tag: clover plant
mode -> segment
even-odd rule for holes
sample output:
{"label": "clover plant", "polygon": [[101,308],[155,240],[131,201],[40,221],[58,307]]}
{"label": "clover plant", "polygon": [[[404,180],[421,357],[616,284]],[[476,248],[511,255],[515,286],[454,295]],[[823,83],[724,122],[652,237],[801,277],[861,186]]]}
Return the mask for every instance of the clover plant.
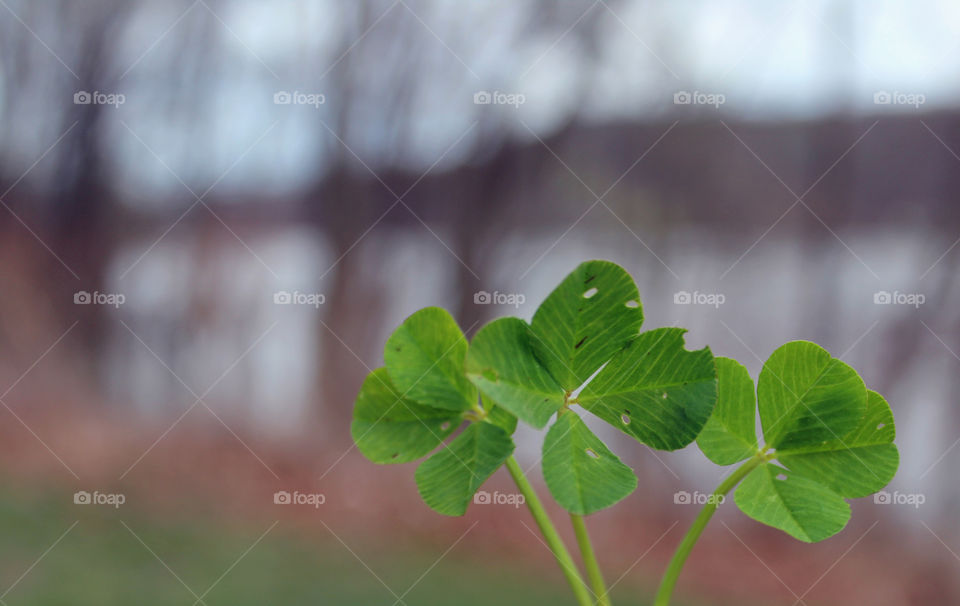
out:
{"label": "clover plant", "polygon": [[[501,466],[507,467],[581,606],[612,604],[582,517],[620,502],[637,488],[637,477],[580,418],[589,413],[650,448],[669,451],[684,448],[695,440],[708,459],[719,465],[741,464],[718,486],[680,544],[662,580],[654,605],[667,606],[683,564],[723,496],[735,488],[734,501],[746,515],[808,543],[823,540],[842,530],[851,515],[846,499],[867,496],[887,485],[899,464],[892,410],[880,395],[868,389],[855,371],[812,342],[794,341],[777,348],[764,365],[755,387],[744,366],[731,359],[713,356],[709,348],[687,351],[680,327],[641,331],[644,316],[638,290],[628,272],[608,261],[588,261],[575,268],[541,304],[530,322],[510,317],[496,319],[479,329],[469,344],[451,314],[434,306],[409,316],[385,343],[385,366],[367,376],[356,400],[351,432],[358,449],[374,463],[407,463],[431,455],[416,469],[415,480],[424,503],[441,515],[462,516],[479,488]],[[569,513],[587,577],[586,583],[530,482],[514,456],[513,434],[519,420],[537,429],[550,425],[543,442],[541,464],[545,483],[554,500]],[[765,437],[762,448],[755,433],[757,409]]]}

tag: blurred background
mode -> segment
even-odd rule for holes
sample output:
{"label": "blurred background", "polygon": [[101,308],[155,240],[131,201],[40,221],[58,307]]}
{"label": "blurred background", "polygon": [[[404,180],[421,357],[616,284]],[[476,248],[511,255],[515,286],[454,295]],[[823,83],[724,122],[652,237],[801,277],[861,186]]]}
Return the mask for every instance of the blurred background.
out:
{"label": "blurred background", "polygon": [[[574,603],[526,511],[506,504],[473,505],[464,519],[436,516],[417,498],[412,465],[375,467],[355,452],[348,432],[353,399],[366,373],[382,364],[382,342],[404,317],[426,304],[449,308],[469,336],[485,321],[505,314],[529,318],[547,292],[583,259],[606,258],[627,267],[640,287],[648,327],[685,325],[688,345],[742,360],[756,377],[763,360],[785,340],[812,339],[857,368],[890,401],[898,422],[901,471],[881,498],[856,500],[851,525],[833,539],[809,547],[723,507],[695,551],[678,585],[680,604],[703,605],[960,604],[958,377],[960,373],[960,205],[960,6],[947,0],[767,2],[317,0],[264,3],[240,1],[0,0],[0,548],[0,602],[9,606],[60,604],[481,604]],[[616,604],[646,605],[669,557],[698,508],[673,502],[677,491],[711,491],[723,473],[695,450],[661,454],[603,428],[596,428],[641,478],[636,494],[590,520]],[[520,430],[518,457],[541,488],[537,432]],[[313,496],[313,505],[275,504],[277,490]],[[503,470],[483,489],[514,493]]]}

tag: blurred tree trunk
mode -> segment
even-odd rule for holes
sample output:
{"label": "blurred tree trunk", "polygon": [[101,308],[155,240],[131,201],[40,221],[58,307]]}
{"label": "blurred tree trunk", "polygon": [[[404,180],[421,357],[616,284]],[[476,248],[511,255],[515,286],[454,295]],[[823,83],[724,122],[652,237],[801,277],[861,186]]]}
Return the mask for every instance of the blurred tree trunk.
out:
{"label": "blurred tree trunk", "polygon": [[[375,268],[365,267],[362,236],[387,209],[392,202],[372,188],[370,184],[351,176],[346,167],[340,166],[329,172],[326,181],[314,191],[318,200],[310,200],[311,219],[332,246],[335,266],[318,268],[318,275],[329,271],[320,284],[326,300],[318,336],[320,366],[317,373],[316,392],[319,398],[316,413],[323,427],[330,428],[326,433],[336,441],[349,440],[349,434],[342,429],[349,425],[354,397],[368,371],[364,364],[374,368],[382,362],[371,348],[382,330],[382,317],[390,296],[381,280],[383,274]],[[378,188],[382,188],[379,183],[372,183]]]}
{"label": "blurred tree trunk", "polygon": [[[118,208],[109,186],[110,179],[106,158],[109,152],[105,135],[105,121],[108,113],[116,110],[115,106],[92,103],[85,105],[74,104],[65,115],[62,131],[75,124],[57,148],[56,188],[49,206],[50,246],[79,279],[69,275],[57,260],[50,258],[48,280],[67,324],[77,318],[80,322],[76,329],[85,350],[92,353],[84,359],[94,365],[103,352],[109,308],[101,305],[73,305],[76,291],[103,292],[107,290],[107,270],[116,248],[118,236]],[[69,103],[77,91],[119,93],[119,83],[111,73],[114,51],[113,42],[118,39],[119,27],[125,22],[128,6],[121,2],[112,2],[109,7],[95,13],[98,23],[84,29],[84,36],[79,40],[77,80],[69,80],[63,93],[64,103]],[[80,19],[72,10],[65,10],[60,17],[65,21]]]}

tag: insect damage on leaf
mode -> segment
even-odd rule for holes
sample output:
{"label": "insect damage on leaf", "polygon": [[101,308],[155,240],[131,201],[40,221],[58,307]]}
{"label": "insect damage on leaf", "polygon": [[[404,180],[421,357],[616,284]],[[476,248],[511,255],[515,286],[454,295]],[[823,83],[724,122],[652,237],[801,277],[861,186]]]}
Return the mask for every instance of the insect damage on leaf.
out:
{"label": "insect damage on leaf", "polygon": [[578,399],[582,406],[605,421],[634,438],[657,449],[674,450],[685,447],[696,438],[710,416],[716,401],[717,390],[716,369],[709,347],[694,352],[685,349],[683,328],[661,328],[642,333],[616,354],[581,392]]}

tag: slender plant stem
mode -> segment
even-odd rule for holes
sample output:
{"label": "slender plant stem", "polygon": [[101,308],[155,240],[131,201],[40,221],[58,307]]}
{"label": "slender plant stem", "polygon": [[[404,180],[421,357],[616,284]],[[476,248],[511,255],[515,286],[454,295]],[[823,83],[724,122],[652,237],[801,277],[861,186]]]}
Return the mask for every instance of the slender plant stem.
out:
{"label": "slender plant stem", "polygon": [[584,520],[581,515],[571,513],[570,516],[580,551],[586,570],[587,576],[593,591],[597,598],[596,606],[612,606],[607,590]]}
{"label": "slender plant stem", "polygon": [[692,549],[716,510],[722,498],[731,490],[751,471],[767,459],[761,452],[748,460],[723,481],[713,493],[713,497],[705,504],[675,552],[663,577],[653,606],[668,606],[677,580],[686,561]]}
{"label": "slender plant stem", "polygon": [[514,457],[510,456],[506,462],[506,466],[520,491],[525,498],[526,504],[537,524],[549,548],[563,571],[580,606],[594,606],[594,602],[591,598],[587,587],[580,575],[571,556],[532,486],[525,476],[522,469]]}

